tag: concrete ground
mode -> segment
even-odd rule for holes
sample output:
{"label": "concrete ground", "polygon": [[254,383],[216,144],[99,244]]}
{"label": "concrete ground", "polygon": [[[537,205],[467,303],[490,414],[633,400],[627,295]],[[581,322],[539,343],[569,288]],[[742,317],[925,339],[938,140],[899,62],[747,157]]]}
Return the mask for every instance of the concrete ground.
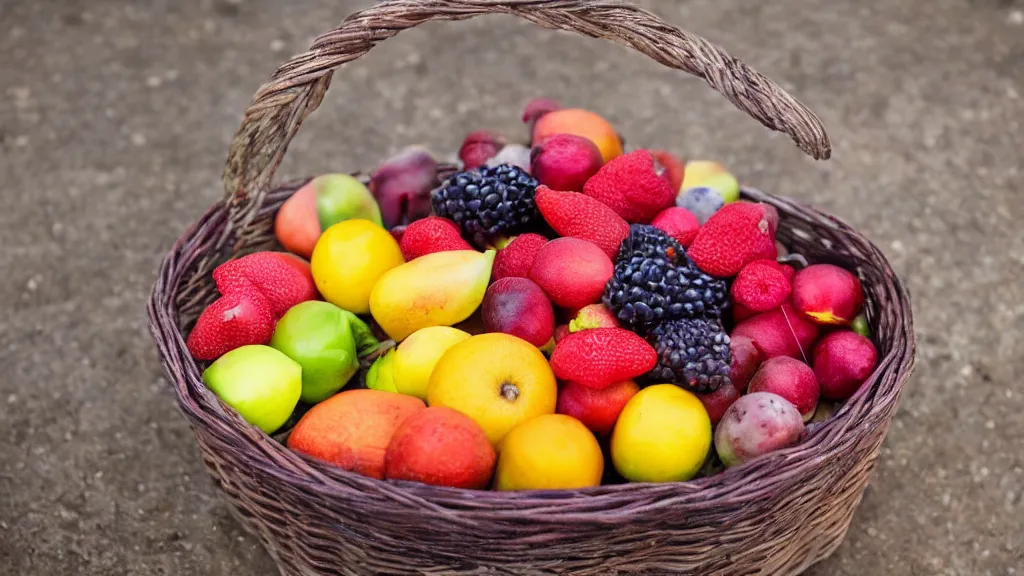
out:
{"label": "concrete ground", "polygon": [[[631,143],[724,161],[747,182],[829,209],[863,231],[887,253],[913,293],[920,347],[918,368],[905,393],[875,477],[842,548],[811,575],[1024,575],[1024,332],[1024,173],[1024,3],[1019,0],[686,0],[651,0],[643,3],[672,22],[705,35],[790,89],[820,115],[834,139],[834,159],[815,163],[689,76],[673,72],[615,45],[537,29],[504,16],[429,26],[402,34],[336,76],[330,94],[291,148],[284,175],[374,167],[380,159],[410,143],[427,143],[438,153],[453,151],[466,131],[487,126],[520,136],[519,109],[531,96],[548,95],[607,114]],[[205,476],[189,429],[162,374],[146,325],[145,302],[158,262],[178,234],[215,199],[230,139],[252,94],[280,61],[369,0],[49,0],[0,1],[0,413],[0,565],[0,575],[269,575],[276,572],[268,558],[237,525]]]}

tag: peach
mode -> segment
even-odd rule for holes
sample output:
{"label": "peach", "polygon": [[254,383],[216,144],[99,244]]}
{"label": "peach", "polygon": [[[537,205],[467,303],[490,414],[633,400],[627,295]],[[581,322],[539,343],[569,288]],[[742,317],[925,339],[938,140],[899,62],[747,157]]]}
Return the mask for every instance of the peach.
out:
{"label": "peach", "polygon": [[639,387],[634,381],[626,380],[600,390],[590,388],[570,382],[563,386],[558,395],[557,413],[574,417],[599,436],[606,436],[610,434],[620,413],[630,399],[639,392]]}
{"label": "peach", "polygon": [[554,310],[550,301],[540,286],[528,278],[508,277],[494,282],[486,291],[481,308],[484,327],[487,332],[499,332],[519,337],[536,346],[540,347],[547,343],[553,336],[555,324]]}
{"label": "peach", "polygon": [[548,138],[556,134],[572,134],[586,138],[592,141],[600,151],[604,164],[624,153],[621,139],[611,124],[606,119],[595,113],[587,110],[570,108],[556,110],[545,113],[537,119],[533,127],[533,135],[532,142],[534,146],[541,144]]}
{"label": "peach", "polygon": [[276,237],[284,249],[308,259],[311,257],[313,249],[322,232],[317,212],[317,191],[311,181],[299,189],[282,204],[275,217],[274,228]]}
{"label": "peach", "polygon": [[852,331],[842,330],[827,334],[816,346],[813,353],[814,372],[818,379],[823,397],[838,401],[845,400],[854,394],[872,373],[877,365],[878,353],[873,343],[867,338]]}
{"label": "peach", "polygon": [[831,264],[815,264],[798,271],[793,280],[793,290],[792,299],[794,308],[819,324],[839,325],[848,326],[860,311],[864,301],[864,295],[859,279],[849,271]]}
{"label": "peach", "polygon": [[820,395],[820,386],[813,370],[807,364],[789,357],[781,356],[767,360],[754,375],[749,384],[749,393],[764,392],[770,392],[778,395],[790,402],[797,408],[805,422],[810,420],[816,409]]}
{"label": "peach", "polygon": [[613,275],[613,263],[606,253],[593,243],[576,238],[564,237],[550,241],[538,252],[530,270],[529,278],[538,284],[556,305],[565,308],[579,308],[599,301],[606,285]]}
{"label": "peach", "polygon": [[789,304],[785,304],[778,309],[758,314],[744,320],[735,327],[730,337],[743,336],[753,339],[764,355],[765,360],[781,355],[801,359],[809,356],[812,351],[812,347],[819,335],[819,327],[797,312]]}
{"label": "peach", "polygon": [[484,430],[471,418],[453,409],[441,406],[431,407],[414,413],[396,430],[387,448],[385,477],[389,479],[412,481],[433,485],[470,489],[485,489],[491,480],[496,462],[497,455]]}
{"label": "peach", "polygon": [[775,394],[767,392],[755,392],[741,397],[726,412],[715,431],[714,442],[717,453],[725,466],[730,467],[741,464],[754,458],[796,444],[804,430],[804,423],[799,412],[790,402]]}
{"label": "peach", "polygon": [[355,389],[339,393],[317,404],[304,414],[288,437],[287,445],[292,450],[333,464],[347,470],[378,479],[384,479],[387,449],[395,431],[412,415],[426,407],[423,401],[410,396],[377,390]]}
{"label": "peach", "polygon": [[532,148],[531,153],[531,174],[542,184],[554,190],[581,192],[586,181],[598,171],[603,164],[601,152],[593,142],[584,137],[572,134],[555,134]]}

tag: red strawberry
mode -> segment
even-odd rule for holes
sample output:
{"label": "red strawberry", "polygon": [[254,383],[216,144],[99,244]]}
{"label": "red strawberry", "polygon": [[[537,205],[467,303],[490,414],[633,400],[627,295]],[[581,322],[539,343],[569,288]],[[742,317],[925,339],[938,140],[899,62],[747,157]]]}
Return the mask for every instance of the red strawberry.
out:
{"label": "red strawberry", "polygon": [[437,252],[467,250],[473,250],[472,246],[461,237],[458,226],[453,222],[447,219],[435,216],[430,216],[412,223],[403,231],[400,247],[404,257],[407,262],[424,255]]}
{"label": "red strawberry", "polygon": [[629,223],[648,223],[662,210],[674,204],[676,193],[672,188],[666,170],[656,162],[651,152],[647,150],[638,150],[616,157],[603,166],[585,185],[583,192],[607,205]]}
{"label": "red strawberry", "polygon": [[550,363],[555,376],[562,380],[571,381],[593,389],[603,389],[617,382],[633,379],[653,369],[657,363],[657,354],[653,347],[637,334],[621,328],[596,328],[569,334],[558,341],[551,356]]}
{"label": "red strawberry", "polygon": [[461,145],[459,152],[459,158],[464,164],[464,169],[469,170],[485,165],[487,161],[498,153],[505,144],[504,138],[489,131],[481,130],[469,133]]}
{"label": "red strawberry", "polygon": [[700,225],[696,216],[687,209],[679,207],[669,207],[661,212],[652,220],[651,224],[667,233],[679,242],[684,247],[688,247],[697,235]]}
{"label": "red strawberry", "polygon": [[282,252],[263,251],[250,254],[221,264],[213,272],[213,278],[220,292],[225,295],[253,287],[266,298],[273,316],[278,319],[293,306],[304,301],[317,299],[318,295],[311,273],[309,263],[294,255]]}
{"label": "red strawberry", "polygon": [[681,188],[685,173],[685,164],[677,157],[668,151],[660,150],[651,150],[652,154],[658,163],[666,169],[672,189],[678,193]]}
{"label": "red strawberry", "polygon": [[778,220],[777,210],[766,204],[740,201],[727,204],[710,217],[700,230],[688,250],[690,257],[701,270],[710,275],[723,278],[735,276],[747,263],[760,259],[777,259],[775,236]]}
{"label": "red strawberry", "polygon": [[792,285],[785,270],[789,267],[780,264],[774,260],[763,259],[750,262],[742,268],[733,283],[731,291],[734,302],[752,311],[761,312],[772,310],[787,302],[792,291]]}
{"label": "red strawberry", "polygon": [[245,345],[268,344],[272,337],[276,322],[267,299],[251,286],[245,287],[236,287],[234,291],[221,297],[205,309],[200,315],[186,342],[188,348],[193,357],[199,360],[213,360],[230,351]]}
{"label": "red strawberry", "polygon": [[628,223],[609,207],[589,196],[574,192],[556,191],[542,185],[537,187],[535,201],[538,209],[552,228],[561,236],[579,238],[595,244],[611,258],[615,258],[622,242],[629,234],[630,228]]}
{"label": "red strawberry", "polygon": [[516,237],[496,254],[492,271],[492,279],[497,280],[507,277],[519,277],[528,278],[530,270],[537,254],[548,241],[546,237],[533,233],[527,233]]}

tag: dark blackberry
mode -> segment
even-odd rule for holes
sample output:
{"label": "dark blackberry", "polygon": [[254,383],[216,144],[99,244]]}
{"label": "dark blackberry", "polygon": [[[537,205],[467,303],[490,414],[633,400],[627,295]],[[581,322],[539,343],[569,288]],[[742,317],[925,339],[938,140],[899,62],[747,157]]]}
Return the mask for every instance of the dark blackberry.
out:
{"label": "dark blackberry", "polygon": [[660,324],[649,333],[648,340],[658,353],[658,365],[643,377],[649,383],[672,383],[701,394],[715,392],[723,385],[730,382],[729,375],[732,358],[729,337],[719,320],[693,319],[683,319]]}
{"label": "dark blackberry", "polygon": [[623,326],[642,334],[661,322],[685,318],[720,318],[728,305],[728,286],[725,280],[712,278],[698,269],[690,260],[683,247],[666,233],[650,225],[632,225],[630,234],[623,242],[616,258],[613,276],[607,283],[602,302],[611,309]]}
{"label": "dark blackberry", "polygon": [[432,197],[431,202],[436,215],[450,219],[459,225],[464,237],[481,248],[492,246],[497,240],[533,230],[543,222],[535,203],[535,195],[538,182],[522,169],[508,164],[482,168],[477,171],[464,171],[452,175]]}

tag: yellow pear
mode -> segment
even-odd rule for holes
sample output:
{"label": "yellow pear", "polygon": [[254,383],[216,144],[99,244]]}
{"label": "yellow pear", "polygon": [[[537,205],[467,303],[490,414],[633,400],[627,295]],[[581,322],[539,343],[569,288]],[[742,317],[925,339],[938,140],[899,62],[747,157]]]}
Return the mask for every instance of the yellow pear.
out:
{"label": "yellow pear", "polygon": [[384,273],[373,287],[369,300],[370,312],[380,327],[393,339],[400,342],[417,330],[431,326],[451,326],[467,319],[480,306],[488,285],[496,252],[492,250],[482,253],[470,250],[461,250],[427,254],[393,268]]}
{"label": "yellow pear", "polygon": [[468,333],[455,328],[444,326],[431,326],[416,331],[403,341],[395,352],[392,367],[394,385],[397,392],[414,396],[426,401],[428,384],[432,371],[443,354],[452,346],[470,337]]}

